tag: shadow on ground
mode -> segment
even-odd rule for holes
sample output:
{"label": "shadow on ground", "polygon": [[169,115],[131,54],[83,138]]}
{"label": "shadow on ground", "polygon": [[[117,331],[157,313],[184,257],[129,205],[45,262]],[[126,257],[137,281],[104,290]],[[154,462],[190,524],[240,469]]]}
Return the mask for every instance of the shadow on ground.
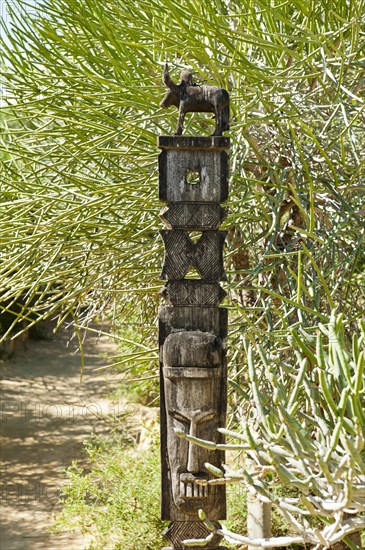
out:
{"label": "shadow on ground", "polygon": [[52,341],[27,341],[27,348],[16,352],[13,358],[0,364],[1,380],[1,533],[0,550],[81,550],[87,547],[88,539],[77,533],[60,536],[48,531],[53,522],[53,515],[60,510],[59,498],[61,487],[65,481],[63,471],[74,459],[81,458],[83,442],[92,433],[100,434],[109,430],[114,417],[122,417],[127,413],[133,414],[133,406],[110,401],[106,396],[113,386],[113,374],[95,370],[107,363],[106,357],[115,353],[116,347],[112,340],[105,336],[89,336],[85,342],[85,364],[83,381],[80,385],[80,372],[81,360],[75,343],[70,343],[67,332],[62,332]]}

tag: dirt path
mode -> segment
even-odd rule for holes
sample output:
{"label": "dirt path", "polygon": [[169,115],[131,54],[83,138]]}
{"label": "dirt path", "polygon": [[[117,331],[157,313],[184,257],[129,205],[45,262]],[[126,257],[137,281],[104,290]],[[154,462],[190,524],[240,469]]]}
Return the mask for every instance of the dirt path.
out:
{"label": "dirt path", "polygon": [[13,358],[0,364],[1,382],[1,533],[0,550],[83,550],[87,545],[87,539],[79,534],[55,535],[47,530],[53,522],[53,516],[59,509],[58,500],[60,487],[64,482],[63,470],[82,454],[82,441],[93,432],[100,433],[108,430],[110,415],[119,414],[125,405],[112,402],[106,397],[112,386],[113,375],[94,370],[106,363],[105,356],[114,354],[116,350],[114,343],[106,337],[88,336],[85,345],[85,368],[83,381],[80,386],[80,355],[76,353],[76,343],[68,344],[68,334],[62,333],[53,341],[28,342],[26,350],[17,351]]}

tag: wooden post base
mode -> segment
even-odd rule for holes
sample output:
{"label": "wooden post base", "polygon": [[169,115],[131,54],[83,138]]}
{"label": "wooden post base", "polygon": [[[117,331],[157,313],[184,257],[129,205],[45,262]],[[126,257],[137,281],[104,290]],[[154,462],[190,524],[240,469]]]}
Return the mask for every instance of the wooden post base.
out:
{"label": "wooden post base", "polygon": [[[204,539],[212,532],[200,521],[172,521],[163,534],[164,537],[172,546],[165,547],[161,550],[199,550],[201,546],[186,547],[183,543],[183,541],[189,539]],[[225,550],[225,547],[219,546],[223,536],[215,534],[211,541],[207,543],[207,545],[203,547],[208,550]],[[214,523],[218,528],[220,523],[214,522]]]}

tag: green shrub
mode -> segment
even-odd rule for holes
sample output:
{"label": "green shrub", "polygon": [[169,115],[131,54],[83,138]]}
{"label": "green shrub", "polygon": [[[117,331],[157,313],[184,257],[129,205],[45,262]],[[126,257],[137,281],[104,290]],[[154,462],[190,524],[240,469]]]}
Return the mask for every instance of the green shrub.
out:
{"label": "green shrub", "polygon": [[[365,529],[365,503],[364,499],[365,461],[365,413],[364,408],[365,324],[360,321],[358,332],[353,332],[351,340],[346,332],[349,325],[342,316],[332,313],[328,326],[319,324],[316,337],[292,329],[289,340],[291,353],[269,353],[260,346],[248,346],[248,364],[249,380],[244,390],[249,399],[245,399],[246,410],[238,430],[219,429],[230,439],[239,443],[229,442],[221,448],[240,450],[255,465],[249,472],[246,464],[239,468],[225,467],[224,478],[227,483],[240,483],[263,502],[271,503],[290,528],[289,536],[272,538],[270,546],[286,546],[293,543],[312,544],[319,548],[326,548],[342,540],[353,548],[358,548],[347,536]],[[250,544],[247,538],[224,529],[220,530],[231,542]],[[182,434],[185,438],[203,445],[201,440]]]}
{"label": "green shrub", "polygon": [[145,405],[158,404],[159,390],[158,356],[157,337],[157,327],[146,323],[136,313],[129,319],[128,323],[120,322],[116,322],[116,329],[115,338],[118,345],[118,351],[113,363],[112,368],[118,375],[122,375],[119,379],[120,383],[114,388],[113,397],[118,398],[121,396],[127,397],[128,401],[136,402]]}
{"label": "green shrub", "polygon": [[[151,443],[146,449],[126,444],[125,436],[115,435],[107,439],[94,438],[85,443],[86,461],[82,466],[75,461],[66,471],[67,483],[64,487],[62,496],[63,508],[53,529],[58,532],[80,528],[83,534],[91,534],[93,538],[88,550],[136,550],[136,539],[139,547],[149,550],[160,550],[164,543],[162,535],[166,524],[159,519],[160,505],[160,466],[158,442],[159,438],[158,429],[152,428],[147,434]],[[227,498],[229,518],[225,523],[228,527],[242,532],[245,528],[247,515],[246,504],[246,492],[244,487],[228,487]]]}
{"label": "green shrub", "polygon": [[138,547],[148,550],[160,550],[163,545],[162,533],[165,525],[159,518],[159,494],[160,466],[156,432],[153,442],[146,451],[126,445],[116,434],[106,440],[95,438],[85,444],[88,461],[87,469],[82,468],[75,462],[66,471],[68,482],[64,487],[62,499],[64,503],[63,509],[56,522],[55,530],[62,531],[80,527],[83,534],[91,534],[93,538],[88,550],[134,550]]}

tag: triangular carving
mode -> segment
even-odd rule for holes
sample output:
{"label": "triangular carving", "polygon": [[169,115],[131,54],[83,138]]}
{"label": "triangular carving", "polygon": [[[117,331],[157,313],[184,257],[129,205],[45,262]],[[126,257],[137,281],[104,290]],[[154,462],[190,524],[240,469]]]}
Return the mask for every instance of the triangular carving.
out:
{"label": "triangular carving", "polygon": [[[172,544],[172,548],[177,549],[186,548],[181,541],[188,539],[194,539],[198,538],[203,539],[207,537],[211,532],[204,524],[203,522],[195,521],[180,521],[178,522],[172,522],[168,527],[163,534],[164,538]],[[215,534],[211,541],[210,541],[204,546],[207,550],[214,549],[219,550],[219,545],[223,536]],[[219,522],[214,522],[215,526],[219,528],[220,526]]]}
{"label": "triangular carving", "polygon": [[204,231],[201,237],[196,243],[192,242],[187,231],[181,230],[161,230],[160,233],[165,245],[165,258],[161,278],[165,280],[176,280],[183,279],[186,275],[190,267],[194,267],[198,272],[203,280],[213,281],[226,280],[226,276],[223,264],[223,249],[227,231]]}
{"label": "triangular carving", "polygon": [[200,306],[217,307],[226,296],[227,294],[218,283],[205,282],[201,280],[189,280],[185,279],[180,281],[169,281],[161,293],[168,303],[175,306],[181,305],[192,306]]}
{"label": "triangular carving", "polygon": [[209,229],[217,229],[227,216],[227,209],[223,208],[218,204],[196,203],[172,203],[161,211],[160,216],[167,226],[171,228],[182,229],[194,229],[198,230]]}

